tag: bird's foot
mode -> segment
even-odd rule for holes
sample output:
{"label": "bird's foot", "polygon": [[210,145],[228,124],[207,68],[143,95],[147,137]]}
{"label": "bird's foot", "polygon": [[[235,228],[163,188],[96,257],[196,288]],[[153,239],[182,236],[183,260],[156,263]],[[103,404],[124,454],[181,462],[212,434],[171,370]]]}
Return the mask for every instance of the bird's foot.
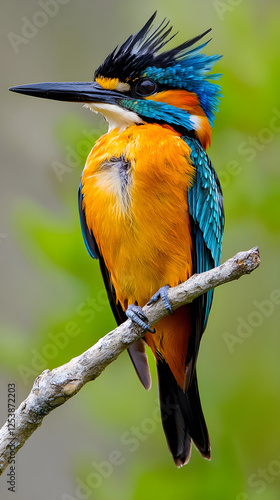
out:
{"label": "bird's foot", "polygon": [[155,330],[149,327],[149,325],[145,322],[148,322],[148,319],[143,312],[141,307],[134,304],[130,304],[127,309],[126,312],[126,316],[146,331],[148,331],[151,333],[155,333]]}
{"label": "bird's foot", "polygon": [[171,286],[168,285],[161,287],[151,298],[147,305],[150,305],[156,302],[161,298],[166,309],[170,315],[173,315],[173,311],[168,297],[168,293],[167,292],[170,287]]}

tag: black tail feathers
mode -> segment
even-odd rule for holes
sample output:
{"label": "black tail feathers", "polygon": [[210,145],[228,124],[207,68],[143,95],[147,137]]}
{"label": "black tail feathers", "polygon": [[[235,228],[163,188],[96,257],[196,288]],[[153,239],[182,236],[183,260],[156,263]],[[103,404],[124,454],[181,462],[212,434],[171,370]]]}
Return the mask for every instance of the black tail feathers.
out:
{"label": "black tail feathers", "polygon": [[159,385],[159,392],[162,422],[168,445],[176,465],[180,467],[188,462],[191,454],[191,440],[203,457],[209,460],[211,450],[207,428],[203,414],[198,389],[196,373],[195,371],[191,382],[187,392],[184,392],[178,385],[167,363],[163,360],[158,360],[157,364]]}

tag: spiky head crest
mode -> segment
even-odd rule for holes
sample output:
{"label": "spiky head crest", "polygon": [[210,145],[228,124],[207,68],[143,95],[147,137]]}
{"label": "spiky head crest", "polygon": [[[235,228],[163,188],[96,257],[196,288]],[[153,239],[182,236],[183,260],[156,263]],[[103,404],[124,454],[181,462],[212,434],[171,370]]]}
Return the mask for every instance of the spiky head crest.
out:
{"label": "spiky head crest", "polygon": [[182,51],[194,44],[211,30],[209,29],[204,33],[182,44],[174,49],[158,54],[159,50],[165,46],[177,33],[169,36],[173,26],[168,26],[170,22],[164,19],[160,25],[156,29],[151,32],[152,24],[156,16],[156,11],[140,31],[136,34],[131,36],[119,47],[117,46],[96,71],[95,76],[101,75],[110,78],[122,78],[123,81],[139,77],[147,67],[152,65],[158,68],[166,67],[174,64],[183,56]]}
{"label": "spiky head crest", "polygon": [[117,78],[123,82],[131,82],[139,78],[145,77],[153,79],[164,88],[173,88],[182,89],[195,93],[198,97],[202,108],[212,125],[214,117],[214,112],[218,108],[220,89],[218,85],[209,82],[208,79],[214,80],[220,78],[220,74],[209,74],[213,66],[221,57],[220,55],[207,56],[199,52],[207,45],[210,40],[195,48],[191,48],[212,29],[210,29],[172,49],[158,53],[177,33],[170,35],[172,28],[165,19],[158,27],[152,30],[152,25],[157,13],[155,12],[140,31],[136,34],[129,37],[120,47],[116,47],[95,72],[95,78],[102,76],[108,78]]}

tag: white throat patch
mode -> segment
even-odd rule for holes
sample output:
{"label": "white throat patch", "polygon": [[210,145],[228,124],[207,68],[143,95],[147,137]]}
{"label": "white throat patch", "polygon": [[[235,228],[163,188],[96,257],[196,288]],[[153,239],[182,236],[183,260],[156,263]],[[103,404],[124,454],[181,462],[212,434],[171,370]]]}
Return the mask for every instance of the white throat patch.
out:
{"label": "white throat patch", "polygon": [[108,133],[115,128],[119,128],[121,133],[129,126],[136,123],[143,123],[142,119],[135,113],[120,107],[114,104],[100,103],[87,103],[83,105],[96,113],[100,112],[105,118],[109,126]]}

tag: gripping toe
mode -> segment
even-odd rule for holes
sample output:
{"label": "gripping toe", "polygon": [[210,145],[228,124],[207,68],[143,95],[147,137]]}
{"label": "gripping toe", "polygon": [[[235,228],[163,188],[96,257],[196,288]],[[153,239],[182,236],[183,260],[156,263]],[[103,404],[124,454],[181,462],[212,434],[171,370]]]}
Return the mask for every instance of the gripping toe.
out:
{"label": "gripping toe", "polygon": [[168,297],[168,289],[171,287],[168,285],[165,286],[160,288],[151,298],[147,305],[150,305],[156,302],[161,298],[166,309],[170,315],[173,315],[173,311]]}
{"label": "gripping toe", "polygon": [[146,322],[148,322],[148,319],[143,312],[141,307],[134,304],[130,304],[127,309],[126,312],[126,316],[146,331],[148,331],[151,333],[155,333],[155,330],[151,328],[150,327]]}

